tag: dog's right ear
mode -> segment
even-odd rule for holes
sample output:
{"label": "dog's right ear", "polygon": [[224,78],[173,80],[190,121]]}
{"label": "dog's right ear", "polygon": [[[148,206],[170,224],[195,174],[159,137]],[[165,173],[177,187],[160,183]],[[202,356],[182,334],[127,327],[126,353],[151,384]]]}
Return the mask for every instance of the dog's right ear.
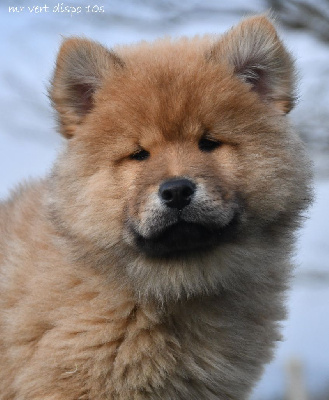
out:
{"label": "dog's right ear", "polygon": [[73,136],[76,128],[83,120],[86,115],[93,108],[95,92],[99,89],[105,77],[110,73],[123,68],[125,63],[112,51],[95,42],[79,38],[69,38],[64,41],[59,52],[57,60],[54,74],[49,92],[50,98],[54,107],[58,111],[58,116],[60,131],[65,137],[69,138]]}
{"label": "dog's right ear", "polygon": [[285,48],[278,36],[275,28],[271,21],[266,16],[255,16],[244,20],[225,34],[215,43],[207,58],[216,62],[225,62],[230,68],[233,74],[249,86],[251,90],[255,92],[259,95],[260,99],[273,107],[281,113],[286,114],[292,109],[295,103],[295,77],[294,64],[290,55]]}

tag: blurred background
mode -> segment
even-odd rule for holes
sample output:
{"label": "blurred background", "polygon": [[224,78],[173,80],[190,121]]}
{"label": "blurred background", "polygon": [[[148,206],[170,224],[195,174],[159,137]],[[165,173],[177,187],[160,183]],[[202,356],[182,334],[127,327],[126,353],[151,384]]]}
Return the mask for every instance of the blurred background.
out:
{"label": "blurred background", "polygon": [[1,32],[0,55],[0,198],[6,197],[15,184],[23,179],[42,176],[48,171],[61,145],[61,139],[56,132],[54,116],[47,96],[47,86],[53,70],[56,55],[62,36],[81,35],[97,40],[110,47],[142,40],[151,40],[164,35],[177,36],[209,33],[218,34],[225,31],[245,16],[270,10],[276,15],[280,34],[295,57],[300,79],[299,90],[299,104],[290,116],[303,138],[314,162],[316,199],[304,227],[300,232],[296,257],[297,268],[292,290],[288,297],[289,319],[283,324],[285,341],[278,346],[275,359],[266,369],[262,379],[255,389],[251,400],[329,400],[329,0],[216,0],[71,0],[60,2],[49,0],[0,0],[0,28]]}

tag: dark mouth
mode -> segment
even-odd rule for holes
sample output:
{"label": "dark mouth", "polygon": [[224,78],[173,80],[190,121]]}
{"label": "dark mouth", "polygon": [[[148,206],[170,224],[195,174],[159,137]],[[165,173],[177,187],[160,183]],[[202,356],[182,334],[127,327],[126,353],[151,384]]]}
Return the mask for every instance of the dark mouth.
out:
{"label": "dark mouth", "polygon": [[164,258],[180,257],[208,251],[216,247],[221,244],[234,240],[237,234],[239,225],[239,219],[237,214],[227,225],[220,227],[182,221],[176,223],[165,229],[154,237],[146,238],[135,232],[135,244],[142,252],[151,257]]}

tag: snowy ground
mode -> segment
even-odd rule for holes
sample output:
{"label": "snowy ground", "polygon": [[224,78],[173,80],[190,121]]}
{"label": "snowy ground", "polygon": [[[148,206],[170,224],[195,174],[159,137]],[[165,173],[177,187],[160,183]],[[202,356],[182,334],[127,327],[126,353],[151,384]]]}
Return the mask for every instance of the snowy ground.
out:
{"label": "snowy ground", "polygon": [[[46,95],[46,89],[51,73],[61,35],[84,35],[111,46],[117,43],[129,43],[144,39],[149,40],[161,35],[190,35],[206,33],[220,33],[238,21],[242,15],[265,10],[261,1],[235,1],[233,6],[225,6],[219,0],[191,0],[187,2],[155,0],[70,1],[62,4],[84,7],[80,13],[53,12],[57,2],[51,0],[42,2],[27,0],[2,0],[0,7],[0,23],[2,39],[0,46],[1,61],[0,68],[0,197],[5,197],[17,182],[30,177],[43,176],[50,167],[61,144],[59,136],[55,133],[53,116]],[[254,393],[254,400],[273,399],[283,395],[285,386],[284,366],[290,357],[297,357],[304,363],[307,388],[314,393],[329,386],[329,216],[328,208],[329,198],[329,46],[320,42],[309,33],[282,30],[282,35],[297,59],[302,81],[300,88],[301,100],[297,110],[292,113],[292,117],[306,139],[315,163],[316,181],[316,201],[309,218],[301,232],[296,260],[299,265],[289,301],[290,317],[284,329],[286,341],[279,346],[276,358],[268,367],[264,376]],[[37,13],[26,9],[38,5],[48,5],[48,12]],[[104,7],[104,13],[87,12],[86,6],[91,5],[91,9],[96,5]],[[25,7],[23,11],[14,13],[10,12],[8,6]]]}

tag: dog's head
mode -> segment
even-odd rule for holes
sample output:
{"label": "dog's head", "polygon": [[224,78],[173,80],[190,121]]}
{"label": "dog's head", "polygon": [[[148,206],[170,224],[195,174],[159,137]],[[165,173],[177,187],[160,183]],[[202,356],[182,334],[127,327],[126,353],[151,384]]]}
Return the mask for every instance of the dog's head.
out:
{"label": "dog's head", "polygon": [[58,112],[60,130],[69,141],[53,171],[52,211],[58,227],[72,237],[81,239],[119,257],[125,270],[140,291],[171,293],[206,291],[223,283],[224,275],[233,271],[249,257],[258,269],[260,257],[296,225],[297,218],[308,201],[308,175],[304,155],[298,138],[288,125],[286,115],[294,105],[294,74],[292,62],[270,22],[264,17],[254,17],[246,20],[219,39],[209,37],[172,41],[168,39],[149,44],[109,51],[100,45],[83,39],[69,39],[64,42],[60,51],[50,93],[54,106]]}

